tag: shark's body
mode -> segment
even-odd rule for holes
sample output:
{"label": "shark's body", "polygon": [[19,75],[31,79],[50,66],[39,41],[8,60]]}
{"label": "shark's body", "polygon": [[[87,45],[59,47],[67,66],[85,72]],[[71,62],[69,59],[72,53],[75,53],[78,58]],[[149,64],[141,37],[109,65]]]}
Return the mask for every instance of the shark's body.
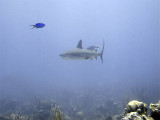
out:
{"label": "shark's body", "polygon": [[65,59],[76,60],[84,60],[96,58],[99,56],[101,57],[102,62],[103,64],[103,57],[104,43],[103,44],[103,48],[101,52],[99,53],[95,51],[91,50],[85,49],[82,48],[82,40],[80,40],[77,46],[77,48],[70,50],[69,50],[62,54],[60,54],[61,57]]}

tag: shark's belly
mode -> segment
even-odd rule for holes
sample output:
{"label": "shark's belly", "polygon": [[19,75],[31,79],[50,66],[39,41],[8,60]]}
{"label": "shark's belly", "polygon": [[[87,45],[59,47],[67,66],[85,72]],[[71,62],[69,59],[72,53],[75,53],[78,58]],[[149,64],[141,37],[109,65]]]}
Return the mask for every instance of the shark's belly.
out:
{"label": "shark's belly", "polygon": [[98,55],[92,54],[82,52],[80,53],[71,53],[70,57],[71,59],[80,60],[87,59],[91,59],[97,56]]}

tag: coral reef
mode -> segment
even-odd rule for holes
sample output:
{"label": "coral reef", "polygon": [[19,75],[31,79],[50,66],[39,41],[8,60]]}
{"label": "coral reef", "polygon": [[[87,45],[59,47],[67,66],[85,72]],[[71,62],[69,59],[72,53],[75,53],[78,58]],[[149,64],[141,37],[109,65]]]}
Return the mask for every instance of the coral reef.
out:
{"label": "coral reef", "polygon": [[28,116],[23,116],[21,115],[21,111],[19,107],[18,112],[18,114],[11,114],[10,118],[12,119],[10,120],[28,120]]}
{"label": "coral reef", "polygon": [[62,120],[62,113],[59,107],[59,106],[54,105],[56,106],[54,108],[52,104],[51,106],[52,116],[52,120]]}
{"label": "coral reef", "polygon": [[[56,103],[54,99],[41,99],[36,97],[34,100],[34,98],[29,101],[22,101],[22,102],[15,100],[8,99],[2,100],[1,98],[0,103],[0,120],[160,120],[160,101],[156,104],[151,103],[149,107],[151,112],[151,116],[149,113],[148,108],[146,103],[135,100],[133,100],[129,102],[129,98],[124,98],[126,99],[123,103],[123,100],[119,101],[115,99],[111,98],[107,99],[105,97],[101,96],[95,100],[90,98],[94,98],[96,97],[88,94],[84,94],[86,95],[77,95],[75,98],[71,96],[67,99],[69,100],[63,99],[55,99],[59,102],[57,102]],[[123,106],[126,104],[126,105],[123,112]],[[11,108],[7,105],[11,104]],[[4,106],[8,106],[8,107],[5,108]],[[88,104],[89,102],[89,105],[85,105]]]}
{"label": "coral reef", "polygon": [[[0,99],[0,106],[1,110],[0,108],[0,113],[4,114],[10,114],[17,110],[18,102],[14,99]],[[7,113],[6,112],[7,110]]]}
{"label": "coral reef", "polygon": [[[80,95],[82,96],[77,95],[77,96],[82,99],[69,98],[72,99],[66,103],[63,100],[63,104],[61,103],[59,103],[57,104],[54,99],[41,99],[37,97],[33,98],[32,101],[24,101],[20,102],[15,100],[16,101],[10,101],[9,99],[5,101],[3,99],[0,103],[0,108],[4,108],[3,107],[3,105],[5,105],[9,103],[13,103],[13,104],[10,109],[10,107],[9,107],[2,109],[1,110],[0,114],[3,114],[0,116],[0,120],[111,120],[112,116],[116,114],[116,113],[119,114],[119,110],[121,112],[123,107],[121,103],[114,102],[116,101],[112,99],[104,99],[103,102],[99,103],[99,102],[96,103],[92,97],[93,96],[85,95]],[[89,105],[85,105],[89,103],[91,104]],[[12,110],[11,112],[11,108],[14,108]],[[57,105],[60,104],[60,107]],[[63,110],[63,115],[62,113]]]}
{"label": "coral reef", "polygon": [[0,120],[10,120],[9,117],[7,117],[0,115]]}
{"label": "coral reef", "polygon": [[153,120],[153,118],[151,118],[151,117],[147,115],[147,111],[148,109],[146,104],[142,102],[140,102],[136,100],[131,100],[133,101],[130,101],[127,105],[125,109],[125,116],[120,120]]}
{"label": "coral reef", "polygon": [[132,113],[127,113],[124,118],[120,119],[123,120],[154,120],[154,119],[145,115],[140,115],[139,113],[135,112],[130,112]]}
{"label": "coral reef", "polygon": [[151,113],[151,117],[152,117],[156,120],[160,120],[160,101],[156,104],[151,103],[149,106]]}
{"label": "coral reef", "polygon": [[142,102],[140,102],[136,100],[133,100],[129,102],[126,107],[125,110],[126,113],[135,112],[139,113],[140,114],[146,114],[148,109],[146,104]]}

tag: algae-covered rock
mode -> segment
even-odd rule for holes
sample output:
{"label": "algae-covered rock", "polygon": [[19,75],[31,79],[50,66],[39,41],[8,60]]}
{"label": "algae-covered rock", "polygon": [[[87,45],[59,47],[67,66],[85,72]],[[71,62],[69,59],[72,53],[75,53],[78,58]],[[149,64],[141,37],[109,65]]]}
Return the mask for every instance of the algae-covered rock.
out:
{"label": "algae-covered rock", "polygon": [[143,120],[139,115],[137,112],[129,112],[131,113],[127,113],[121,120]]}
{"label": "algae-covered rock", "polygon": [[125,109],[125,116],[120,120],[155,120],[147,115],[147,111],[148,109],[146,104],[142,102],[136,101],[138,100],[132,100],[134,101],[130,101],[127,105]]}
{"label": "algae-covered rock", "polygon": [[127,113],[121,120],[154,120],[154,119],[145,115],[140,115],[139,113],[135,112],[129,112],[131,113]]}
{"label": "algae-covered rock", "polygon": [[125,110],[126,113],[135,112],[139,113],[140,114],[146,114],[148,109],[146,104],[142,102],[140,102],[136,100],[133,100],[129,102],[126,107]]}
{"label": "algae-covered rock", "polygon": [[149,107],[151,112],[151,117],[152,117],[156,120],[160,120],[160,101],[156,104],[151,103]]}

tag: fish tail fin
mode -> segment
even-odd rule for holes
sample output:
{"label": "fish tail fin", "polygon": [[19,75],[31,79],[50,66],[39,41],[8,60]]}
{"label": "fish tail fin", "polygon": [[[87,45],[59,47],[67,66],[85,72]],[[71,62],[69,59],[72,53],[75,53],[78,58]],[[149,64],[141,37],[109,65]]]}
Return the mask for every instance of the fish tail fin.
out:
{"label": "fish tail fin", "polygon": [[104,39],[103,41],[103,46],[102,50],[100,54],[100,57],[103,64],[103,57],[104,45]]}
{"label": "fish tail fin", "polygon": [[29,25],[33,27],[31,29],[35,28],[35,25]]}

